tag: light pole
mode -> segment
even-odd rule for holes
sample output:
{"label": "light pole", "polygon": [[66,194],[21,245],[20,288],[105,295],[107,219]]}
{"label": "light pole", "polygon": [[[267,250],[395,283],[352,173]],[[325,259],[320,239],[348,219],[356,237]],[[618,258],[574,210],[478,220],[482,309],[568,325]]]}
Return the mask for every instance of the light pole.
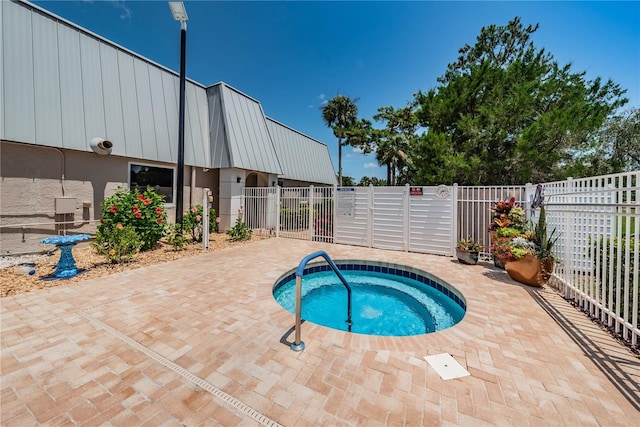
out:
{"label": "light pole", "polygon": [[176,203],[176,224],[182,224],[183,215],[184,169],[184,134],[185,112],[185,76],[186,62],[185,58],[186,44],[186,22],[188,18],[183,2],[169,2],[169,6],[175,20],[180,21],[181,25],[180,62],[180,86],[178,144],[177,180]]}

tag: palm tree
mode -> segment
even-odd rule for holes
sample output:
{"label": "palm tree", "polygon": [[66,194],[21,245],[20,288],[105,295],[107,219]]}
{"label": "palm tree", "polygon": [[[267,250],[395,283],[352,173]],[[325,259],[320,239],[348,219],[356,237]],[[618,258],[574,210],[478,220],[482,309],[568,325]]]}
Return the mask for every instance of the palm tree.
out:
{"label": "palm tree", "polygon": [[339,159],[338,172],[338,177],[339,185],[342,186],[342,140],[345,136],[344,131],[356,123],[358,110],[356,105],[357,99],[353,100],[347,96],[343,95],[337,95],[326,103],[322,108],[322,116],[323,120],[327,126],[333,129],[334,134],[338,139],[338,155]]}
{"label": "palm tree", "polygon": [[390,133],[385,129],[380,132],[380,134],[387,134],[384,136],[380,135],[378,141],[376,153],[376,159],[380,165],[386,165],[387,169],[387,185],[392,186],[397,185],[397,179],[399,174],[404,168],[412,165],[412,161],[410,157],[407,153],[410,147],[410,142],[406,135],[402,134],[394,134]]}

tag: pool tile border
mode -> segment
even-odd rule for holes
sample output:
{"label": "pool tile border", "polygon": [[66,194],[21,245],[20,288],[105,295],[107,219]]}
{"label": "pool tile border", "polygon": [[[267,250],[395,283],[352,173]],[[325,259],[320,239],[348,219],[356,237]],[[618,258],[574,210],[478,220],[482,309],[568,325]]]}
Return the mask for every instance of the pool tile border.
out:
{"label": "pool tile border", "polygon": [[[392,275],[410,279],[418,282],[435,289],[450,298],[466,312],[467,306],[466,300],[460,291],[450,284],[438,277],[430,273],[411,267],[398,264],[378,261],[360,260],[333,260],[340,271],[364,271]],[[331,267],[325,261],[315,263],[311,263],[303,270],[303,274],[311,274],[321,272],[330,271]],[[292,269],[280,277],[275,283],[273,287],[273,293],[283,284],[296,279],[296,269]]]}

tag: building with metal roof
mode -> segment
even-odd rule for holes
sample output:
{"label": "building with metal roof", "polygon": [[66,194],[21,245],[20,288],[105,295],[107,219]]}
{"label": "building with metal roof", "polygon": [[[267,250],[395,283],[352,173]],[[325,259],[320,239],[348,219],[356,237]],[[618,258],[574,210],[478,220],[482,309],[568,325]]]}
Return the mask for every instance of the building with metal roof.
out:
{"label": "building with metal roof", "polygon": [[[101,217],[101,202],[120,186],[132,188],[146,184],[136,181],[140,170],[151,171],[163,179],[154,186],[166,197],[168,210],[175,209],[176,169],[178,154],[179,74],[31,3],[22,0],[0,1],[0,21],[2,25],[0,96],[0,234],[3,250],[8,247],[11,233],[19,235],[10,225],[18,225],[22,231],[27,220],[37,223],[71,218],[69,228],[75,229],[78,218],[91,222]],[[240,211],[244,186],[303,185],[336,185],[335,173],[326,145],[266,116],[260,102],[223,82],[208,86],[186,79],[184,164],[185,168],[183,206],[201,204],[203,191],[210,189],[223,231],[232,224]],[[56,207],[62,199],[70,199],[64,213]],[[111,146],[105,151],[97,146],[107,140]]]}

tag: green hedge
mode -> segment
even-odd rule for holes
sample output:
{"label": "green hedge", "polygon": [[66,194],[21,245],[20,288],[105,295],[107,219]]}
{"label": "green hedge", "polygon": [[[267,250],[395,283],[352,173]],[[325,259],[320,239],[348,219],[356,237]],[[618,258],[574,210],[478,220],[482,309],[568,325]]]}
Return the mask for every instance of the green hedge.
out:
{"label": "green hedge", "polygon": [[[594,275],[598,270],[600,273],[598,277],[603,293],[605,306],[611,306],[615,307],[617,303],[617,297],[615,289],[613,291],[613,298],[611,302],[609,299],[609,277],[613,277],[614,283],[618,275],[618,259],[620,256],[620,265],[623,270],[627,262],[627,255],[629,258],[629,268],[628,272],[629,284],[629,292],[628,307],[629,313],[632,313],[632,306],[634,294],[634,273],[637,267],[634,262],[635,256],[634,247],[635,241],[634,237],[608,238],[601,237],[598,242],[593,239],[590,254],[596,254],[597,264],[593,265]],[[625,283],[624,270],[620,274],[622,287]],[[630,248],[628,253],[626,252],[627,240]],[[640,310],[638,316],[638,324],[640,324]],[[624,288],[621,289],[621,297],[625,297],[623,296]],[[624,298],[619,302],[624,305]],[[613,250],[611,250],[611,243],[613,243]],[[627,321],[631,322],[631,317]],[[622,311],[621,315],[625,315]]]}

